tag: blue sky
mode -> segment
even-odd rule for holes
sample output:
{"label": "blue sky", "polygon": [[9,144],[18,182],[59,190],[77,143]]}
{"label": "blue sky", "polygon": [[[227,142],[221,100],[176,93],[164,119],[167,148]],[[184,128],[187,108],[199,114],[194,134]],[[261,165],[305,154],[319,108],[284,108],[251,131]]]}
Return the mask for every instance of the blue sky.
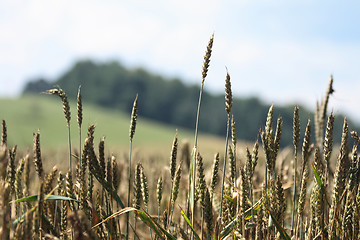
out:
{"label": "blue sky", "polygon": [[359,100],[360,86],[360,69],[359,65],[360,47],[360,2],[354,1],[309,1],[268,0],[204,1],[134,0],[130,1],[108,0],[51,0],[0,0],[0,97],[11,97],[19,95],[27,80],[41,76],[54,79],[70,67],[78,59],[89,58],[100,61],[117,60],[130,67],[142,66],[156,73],[171,77],[178,77],[190,83],[200,83],[202,62],[206,46],[211,34],[215,34],[212,59],[205,88],[213,92],[222,94],[227,67],[231,76],[234,95],[241,97],[255,95],[267,102],[277,104],[291,104],[298,102],[314,110],[315,101],[320,99],[324,94],[330,74],[334,74],[334,84],[335,94],[330,100],[330,109],[336,113],[343,112],[360,122]]}

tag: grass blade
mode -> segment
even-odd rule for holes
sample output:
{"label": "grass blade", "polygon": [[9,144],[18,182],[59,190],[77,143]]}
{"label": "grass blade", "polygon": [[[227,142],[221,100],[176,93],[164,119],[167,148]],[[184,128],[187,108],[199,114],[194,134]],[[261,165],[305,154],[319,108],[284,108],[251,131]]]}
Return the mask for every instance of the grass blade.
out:
{"label": "grass blade", "polygon": [[158,229],[160,229],[160,230],[167,238],[168,239],[172,240],[176,240],[176,239],[173,235],[168,232],[163,228],[155,221],[145,212],[138,210],[136,210],[138,217],[147,225],[157,233],[159,237],[164,238],[159,232]]}
{"label": "grass blade", "polygon": [[220,239],[223,239],[228,236],[237,225],[238,221],[238,218],[236,218],[232,221],[226,226],[225,227],[221,232],[220,235]]}
{"label": "grass blade", "polygon": [[320,176],[315,167],[313,162],[311,163],[315,178],[316,178],[317,183],[320,187],[322,192],[324,193],[325,197],[325,199],[329,207],[330,207],[330,204],[327,197],[325,187],[322,181]]}
{"label": "grass blade", "polygon": [[124,208],[119,211],[114,213],[102,221],[93,226],[92,229],[93,229],[106,222],[111,219],[121,215],[128,212],[132,211],[136,211],[136,209],[132,207],[128,207]]}
{"label": "grass blade", "polygon": [[[61,200],[68,201],[78,201],[78,200],[68,197],[57,195],[50,195],[44,200],[47,201]],[[32,195],[30,196],[24,197],[10,202],[11,205],[11,203],[28,202],[34,202],[38,200],[38,195]]]}
{"label": "grass blade", "polygon": [[181,213],[187,223],[191,229],[194,234],[195,238],[198,240],[200,240],[200,238],[196,232],[195,231],[189,219],[186,215],[185,213],[181,208],[180,206],[181,212]]}
{"label": "grass blade", "polygon": [[[244,212],[244,219],[246,220],[250,220],[253,216],[254,215],[256,215],[258,211],[263,203],[262,203],[261,199],[257,202],[251,207]],[[253,210],[253,215],[252,214],[251,210]]]}
{"label": "grass blade", "polygon": [[95,173],[93,169],[90,170],[93,175],[103,187],[112,197],[121,207],[121,208],[125,208],[125,206],[120,198],[117,193],[116,190],[113,189],[110,184],[103,179],[102,179]]}
{"label": "grass blade", "polygon": [[251,222],[247,222],[249,223],[246,223],[245,228],[246,229],[254,228],[256,225],[256,223]]}
{"label": "grass blade", "polygon": [[[45,196],[44,201],[53,200],[65,200],[76,201],[78,200],[66,197],[57,195],[49,195],[57,188],[54,188],[49,194]],[[32,195],[30,196],[18,199],[14,201],[10,202],[10,204],[13,202],[33,202],[38,200],[38,195]],[[36,211],[37,205],[36,205],[22,215],[13,221],[13,225],[16,226],[20,221],[24,219],[27,213]]]}
{"label": "grass blade", "polygon": [[280,237],[285,240],[291,240],[290,236],[288,235],[284,229],[279,223],[276,219],[273,214],[268,208],[269,207],[265,206],[266,207],[266,211],[270,214],[273,221],[277,229],[280,234]]}
{"label": "grass blade", "polygon": [[321,178],[314,165],[314,163],[312,163],[312,167],[317,183],[323,191],[324,187],[324,186],[322,182]]}
{"label": "grass blade", "polygon": [[152,219],[147,213],[132,207],[126,207],[117,212],[116,212],[102,221],[93,226],[92,229],[93,229],[110,220],[116,217],[129,212],[134,211],[141,220],[142,222],[148,226],[162,239],[164,239],[164,235],[168,238],[166,239],[176,240],[176,238],[165,230]]}

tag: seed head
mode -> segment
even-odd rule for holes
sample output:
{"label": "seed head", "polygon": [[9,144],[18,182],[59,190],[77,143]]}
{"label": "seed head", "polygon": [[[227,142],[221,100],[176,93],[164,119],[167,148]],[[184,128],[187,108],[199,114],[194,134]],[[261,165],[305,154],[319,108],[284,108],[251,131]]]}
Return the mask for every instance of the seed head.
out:
{"label": "seed head", "polygon": [[234,155],[233,150],[229,144],[228,151],[229,164],[230,178],[231,184],[234,185],[236,180],[236,161]]}
{"label": "seed head", "polygon": [[232,97],[231,83],[230,78],[230,76],[228,72],[227,73],[225,81],[225,102],[226,106],[225,109],[229,117],[231,112],[233,100]]}
{"label": "seed head", "polygon": [[40,131],[38,131],[38,132],[34,134],[34,145],[33,149],[34,153],[34,162],[36,171],[41,180],[42,179],[43,179],[44,172],[43,171],[42,161],[40,147]]}
{"label": "seed head", "polygon": [[213,164],[211,180],[210,185],[210,190],[211,194],[213,194],[216,186],[217,184],[218,178],[219,162],[219,153],[216,153],[214,157],[214,161]]}
{"label": "seed head", "polygon": [[162,194],[163,186],[162,177],[161,175],[158,179],[157,186],[157,198],[158,206],[162,205],[161,204]]}
{"label": "seed head", "polygon": [[295,106],[294,110],[293,125],[293,146],[294,144],[295,153],[297,153],[298,145],[299,147],[300,133],[300,123],[299,114],[299,110],[298,106]]}
{"label": "seed head", "polygon": [[137,94],[135,99],[133,105],[131,116],[130,129],[129,133],[130,139],[130,141],[132,141],[135,133],[137,119],[138,107],[138,94]]}
{"label": "seed head", "polygon": [[328,166],[331,155],[333,146],[333,136],[334,118],[333,113],[331,113],[328,117],[328,119],[325,134],[324,143],[324,147],[323,151],[324,155],[324,161]]}
{"label": "seed head", "polygon": [[80,91],[81,89],[81,84],[78,89],[77,100],[77,120],[79,127],[80,129],[81,127],[83,118],[82,113],[82,99]]}
{"label": "seed head", "polygon": [[213,34],[210,39],[208,44],[206,52],[204,58],[204,62],[202,72],[202,84],[203,84],[207,75],[208,70],[210,61],[211,54],[212,52],[212,48],[213,44],[214,34]]}
{"label": "seed head", "polygon": [[144,172],[144,168],[142,166],[140,174],[141,179],[141,190],[143,198],[143,200],[145,208],[146,209],[148,208],[149,198],[149,194],[147,178]]}
{"label": "seed head", "polygon": [[197,190],[199,194],[200,203],[203,209],[205,206],[205,198],[205,191],[206,185],[204,171],[203,163],[203,159],[199,152],[197,152],[197,180],[198,178],[197,186]]}
{"label": "seed head", "polygon": [[273,155],[274,155],[273,158],[275,159],[279,150],[280,146],[280,141],[282,132],[282,128],[283,124],[282,117],[279,117],[277,121],[277,126],[275,134],[274,144]]}
{"label": "seed head", "polygon": [[205,198],[205,202],[204,217],[207,225],[207,229],[209,236],[213,231],[213,222],[212,205],[209,191],[206,187]]}
{"label": "seed head", "polygon": [[134,205],[133,203],[134,208],[139,209],[140,209],[142,193],[141,190],[141,170],[142,166],[141,163],[138,163],[136,166],[135,170],[134,185]]}
{"label": "seed head", "polygon": [[70,110],[70,106],[65,92],[60,88],[54,88],[56,89],[51,89],[46,92],[47,94],[56,95],[60,97],[63,105],[63,109],[68,126],[70,126],[71,115]]}
{"label": "seed head", "polygon": [[2,120],[2,131],[1,140],[1,144],[2,146],[6,146],[7,144],[7,129],[5,120]]}
{"label": "seed head", "polygon": [[231,131],[232,143],[234,150],[235,153],[236,151],[236,146],[237,138],[236,129],[236,125],[233,114],[231,120]]}
{"label": "seed head", "polygon": [[176,163],[177,153],[178,143],[177,132],[174,138],[171,152],[170,163],[170,168],[171,180],[174,181],[176,169]]}
{"label": "seed head", "polygon": [[308,160],[310,155],[311,133],[311,128],[310,121],[309,119],[306,127],[305,132],[302,149],[302,166],[305,166]]}
{"label": "seed head", "polygon": [[175,179],[172,192],[172,204],[174,207],[177,198],[178,196],[180,183],[181,175],[181,166],[179,166],[177,170],[175,175]]}

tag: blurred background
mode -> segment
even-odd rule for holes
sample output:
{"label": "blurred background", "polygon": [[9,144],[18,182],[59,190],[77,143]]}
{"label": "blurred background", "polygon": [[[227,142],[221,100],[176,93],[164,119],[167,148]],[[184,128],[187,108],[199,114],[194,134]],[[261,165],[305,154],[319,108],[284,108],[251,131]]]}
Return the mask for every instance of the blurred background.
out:
{"label": "blurred background", "polygon": [[[191,130],[194,126],[197,100],[204,54],[211,35],[215,35],[210,67],[206,81],[201,130],[206,133],[224,136],[225,116],[223,96],[226,66],[231,76],[233,94],[236,99],[234,106],[234,115],[239,125],[239,137],[248,140],[256,140],[259,128],[264,124],[267,110],[271,104],[275,104],[276,117],[283,116],[285,125],[291,130],[293,108],[295,104],[302,105],[302,129],[306,127],[306,118],[312,118],[316,102],[324,97],[330,75],[334,77],[334,94],[330,97],[329,110],[337,114],[340,126],[346,114],[355,128],[360,124],[359,98],[360,86],[359,76],[360,32],[358,28],[360,21],[360,2],[348,0],[346,4],[338,1],[267,1],[238,0],[234,1],[167,1],[163,0],[145,1],[55,0],[51,1],[39,0],[1,0],[0,5],[0,96],[1,118],[13,121],[25,120],[12,128],[14,132],[26,123],[30,123],[33,115],[42,105],[38,102],[29,108],[29,96],[58,85],[66,90],[70,99],[75,99],[78,86],[82,85],[83,101],[100,108],[99,112],[104,113],[104,108],[129,113],[136,93],[139,93],[140,110],[139,115],[145,119],[171,125],[171,129],[182,128]],[[100,118],[96,111],[85,116],[89,122],[101,123]],[[285,144],[291,143],[291,131],[285,134]],[[14,109],[24,114],[28,110],[28,116],[11,115]],[[29,132],[36,132],[36,121]],[[30,133],[23,142],[32,141]],[[19,99],[27,97],[21,106]],[[18,136],[14,142],[22,142]],[[56,111],[62,112],[60,105]],[[48,111],[55,110],[50,106]],[[40,125],[41,130],[47,127]]]}

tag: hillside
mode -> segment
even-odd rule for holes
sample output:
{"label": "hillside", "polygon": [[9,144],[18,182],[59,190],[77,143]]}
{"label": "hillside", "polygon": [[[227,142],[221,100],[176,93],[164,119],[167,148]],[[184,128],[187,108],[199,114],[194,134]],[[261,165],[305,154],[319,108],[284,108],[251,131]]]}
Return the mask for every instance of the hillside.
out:
{"label": "hillside", "polygon": [[[51,82],[43,79],[36,79],[28,83],[23,94],[42,92],[57,85],[64,89],[71,99],[75,99],[78,86],[82,84],[82,93],[84,101],[111,109],[120,110],[129,114],[136,94],[139,94],[139,116],[168,124],[193,130],[195,126],[196,107],[199,93],[199,85],[186,85],[178,79],[166,79],[161,76],[153,74],[141,68],[133,69],[126,68],[117,62],[97,63],[87,60],[78,62],[70,69],[57,79]],[[264,126],[269,105],[262,102],[256,97],[241,99],[235,97],[232,110],[237,126],[237,138],[252,141],[258,137],[259,129]],[[200,131],[223,136],[226,128],[226,116],[224,108],[224,95],[213,95],[207,92],[205,86],[200,117]],[[275,106],[274,117],[283,117],[282,145],[292,145],[292,129],[293,105],[291,106]],[[313,112],[300,106],[301,132],[303,132],[308,118],[313,119]],[[343,116],[337,115],[335,119],[335,129],[342,129]],[[336,130],[334,139],[337,143],[340,139],[340,130]]]}
{"label": "hillside", "polygon": [[[6,121],[8,133],[8,141],[10,146],[18,145],[20,149],[31,149],[33,142],[33,133],[40,129],[41,137],[41,146],[45,149],[66,149],[68,142],[68,133],[60,99],[54,96],[39,95],[37,96],[25,96],[18,99],[0,99],[0,118]],[[82,139],[85,139],[88,124],[96,124],[95,138],[96,145],[101,137],[106,136],[105,143],[108,149],[112,150],[116,149],[116,152],[127,152],[129,144],[129,133],[130,115],[117,111],[94,106],[84,103],[83,119]],[[136,132],[134,139],[134,147],[141,149],[141,151],[149,151],[153,154],[169,154],[171,149],[171,143],[176,131],[176,126],[162,124],[139,117]],[[200,136],[201,140],[199,144],[204,151],[213,153],[223,150],[223,140],[224,139],[204,134]],[[78,127],[76,120],[76,106],[71,104],[72,117],[71,122],[72,144],[75,149],[78,149],[79,140]],[[193,132],[179,128],[178,133],[180,142],[187,139],[192,145],[193,137]]]}

